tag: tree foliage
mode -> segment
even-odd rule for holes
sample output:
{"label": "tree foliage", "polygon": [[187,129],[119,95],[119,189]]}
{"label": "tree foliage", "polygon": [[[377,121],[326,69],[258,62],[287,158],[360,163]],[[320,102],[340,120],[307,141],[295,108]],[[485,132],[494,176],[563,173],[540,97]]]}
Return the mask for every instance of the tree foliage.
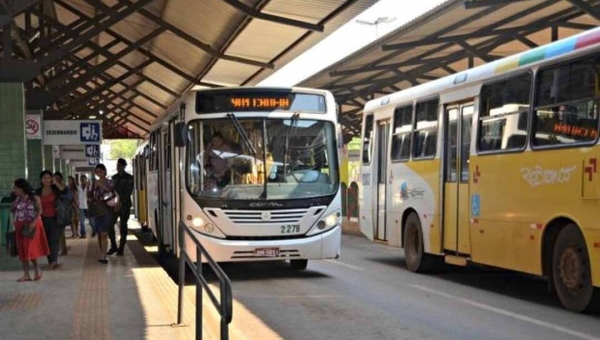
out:
{"label": "tree foliage", "polygon": [[110,141],[110,159],[114,159],[123,158],[127,160],[131,160],[134,157],[138,142],[136,140],[126,139],[121,140],[114,140]]}

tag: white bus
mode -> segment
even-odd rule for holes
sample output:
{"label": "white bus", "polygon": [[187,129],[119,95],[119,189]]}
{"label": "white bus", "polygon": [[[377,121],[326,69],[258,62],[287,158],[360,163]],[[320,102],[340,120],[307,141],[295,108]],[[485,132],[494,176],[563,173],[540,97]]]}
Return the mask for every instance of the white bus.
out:
{"label": "white bus", "polygon": [[[147,148],[141,148],[136,158],[147,157],[147,162],[137,160],[136,164],[146,164],[147,183],[139,186],[146,189],[148,224],[158,238],[160,252],[177,254],[177,226],[181,220],[192,228],[196,237],[217,262],[268,260],[290,260],[292,268],[305,269],[308,260],[337,258],[340,254],[341,232],[341,197],[339,167],[339,127],[337,123],[337,108],[332,94],[327,91],[299,88],[259,88],[241,87],[192,91],[186,94],[171,107],[169,111],[154,124],[149,135]],[[194,250],[193,244],[188,240],[187,249]]]}

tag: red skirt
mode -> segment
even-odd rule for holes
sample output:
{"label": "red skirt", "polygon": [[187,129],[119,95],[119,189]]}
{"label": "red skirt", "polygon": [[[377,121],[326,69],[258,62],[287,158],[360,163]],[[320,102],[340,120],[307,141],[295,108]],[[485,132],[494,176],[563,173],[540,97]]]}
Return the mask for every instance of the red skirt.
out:
{"label": "red skirt", "polygon": [[34,237],[32,238],[27,237],[22,234],[22,228],[27,226],[27,223],[23,222],[15,222],[15,233],[19,258],[22,261],[27,261],[36,260],[40,257],[45,256],[49,254],[49,249],[45,233],[41,219],[37,219],[35,224],[36,230]]}

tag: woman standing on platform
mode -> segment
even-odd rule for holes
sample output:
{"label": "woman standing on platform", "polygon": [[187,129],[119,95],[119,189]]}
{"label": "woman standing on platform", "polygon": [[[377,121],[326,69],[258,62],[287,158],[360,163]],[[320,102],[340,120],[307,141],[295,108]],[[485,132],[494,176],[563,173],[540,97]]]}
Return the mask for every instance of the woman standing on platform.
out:
{"label": "woman standing on platform", "polygon": [[14,182],[13,191],[16,198],[11,207],[11,210],[14,214],[15,235],[17,242],[17,246],[19,258],[22,263],[24,274],[21,278],[16,281],[20,282],[31,281],[29,270],[29,260],[33,265],[35,273],[34,280],[39,281],[42,277],[42,273],[38,265],[37,259],[42,256],[50,254],[43,225],[41,219],[42,208],[40,198],[36,196],[32,187],[25,179],[18,179]]}
{"label": "woman standing on platform", "polygon": [[72,238],[76,238],[80,237],[79,230],[79,221],[80,217],[79,206],[79,191],[77,183],[73,176],[68,176],[69,184],[69,189],[73,196],[71,204],[71,208],[73,212],[72,215],[72,222],[71,226],[72,232]]}
{"label": "woman standing on platform", "polygon": [[110,224],[112,221],[112,209],[108,208],[105,202],[107,197],[108,197],[112,194],[113,186],[112,181],[107,178],[107,170],[104,164],[98,164],[95,168],[94,172],[97,178],[97,179],[92,185],[89,195],[88,211],[93,220],[93,225],[98,235],[98,242],[100,250],[100,255],[98,262],[105,264],[109,264],[107,258],[106,260],[108,244],[108,232]]}
{"label": "woman standing on platform", "polygon": [[56,269],[60,266],[58,262],[59,243],[61,234],[63,228],[58,225],[56,205],[58,199],[70,200],[73,197],[67,187],[63,185],[61,181],[56,181],[53,177],[52,171],[44,170],[40,175],[42,186],[36,193],[40,196],[42,212],[42,220],[44,228],[48,241],[50,252],[48,256],[48,262],[51,269]]}

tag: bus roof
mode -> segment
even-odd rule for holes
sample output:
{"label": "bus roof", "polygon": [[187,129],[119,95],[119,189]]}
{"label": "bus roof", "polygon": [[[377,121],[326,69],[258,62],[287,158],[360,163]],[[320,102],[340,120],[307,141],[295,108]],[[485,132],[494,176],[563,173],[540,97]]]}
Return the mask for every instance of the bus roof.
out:
{"label": "bus roof", "polygon": [[396,105],[418,97],[425,97],[433,95],[455,86],[462,86],[503,74],[522,68],[534,66],[543,62],[561,57],[577,51],[586,50],[595,47],[600,46],[600,27],[599,27],[562,40],[557,41],[543,46],[492,62],[439,79],[401,91],[369,101],[365,105],[364,113],[366,113],[387,105]]}

